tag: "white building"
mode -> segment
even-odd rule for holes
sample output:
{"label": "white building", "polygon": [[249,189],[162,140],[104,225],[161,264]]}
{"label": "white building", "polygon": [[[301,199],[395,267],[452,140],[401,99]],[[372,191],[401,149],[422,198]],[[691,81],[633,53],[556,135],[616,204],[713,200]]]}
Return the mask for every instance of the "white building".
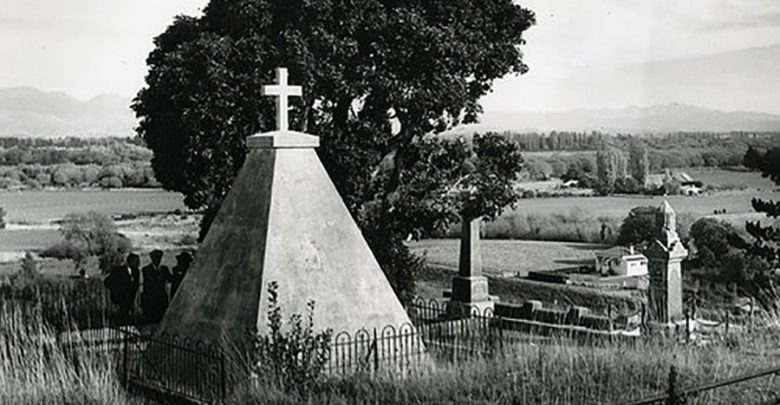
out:
{"label": "white building", "polygon": [[602,275],[627,276],[643,276],[648,274],[648,261],[647,257],[634,251],[633,247],[627,248],[618,246],[596,253],[596,271]]}

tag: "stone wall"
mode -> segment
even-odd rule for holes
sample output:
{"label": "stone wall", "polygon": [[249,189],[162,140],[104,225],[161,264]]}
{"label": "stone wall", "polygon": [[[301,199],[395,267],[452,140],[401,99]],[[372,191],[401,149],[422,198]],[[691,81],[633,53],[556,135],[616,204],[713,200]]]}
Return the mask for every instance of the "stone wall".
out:
{"label": "stone wall", "polygon": [[562,310],[543,308],[541,301],[528,301],[522,304],[507,304],[497,303],[495,306],[494,316],[505,318],[526,320],[551,324],[578,326],[596,330],[608,331],[614,328],[613,322],[609,317],[592,314],[590,309],[585,307],[575,306],[566,311]]}

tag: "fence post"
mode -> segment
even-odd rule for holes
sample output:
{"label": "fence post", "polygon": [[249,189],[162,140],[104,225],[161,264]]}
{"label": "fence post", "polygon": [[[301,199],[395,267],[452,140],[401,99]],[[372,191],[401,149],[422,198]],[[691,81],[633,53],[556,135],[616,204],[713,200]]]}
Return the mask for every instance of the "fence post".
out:
{"label": "fence post", "polygon": [[503,334],[504,322],[503,317],[499,316],[498,319],[498,328],[499,340],[498,338],[499,344],[499,349],[503,355],[503,348],[504,350],[503,342],[504,344]]}
{"label": "fence post", "polygon": [[607,313],[608,319],[609,325],[608,323],[609,331],[613,331],[614,326],[613,323],[612,303],[608,303],[607,306]]}
{"label": "fence post", "polygon": [[749,329],[752,333],[754,322],[753,323],[754,310],[754,299],[751,295],[750,299],[749,316]]}
{"label": "fence post", "polygon": [[218,354],[220,363],[220,394],[219,403],[224,403],[227,396],[226,385],[225,362],[225,354],[218,350]]}
{"label": "fence post", "polygon": [[380,351],[377,335],[377,331],[376,326],[373,330],[374,348],[374,369],[375,373],[379,373],[379,349]]}
{"label": "fence post", "polygon": [[730,318],[730,313],[727,309],[725,323],[725,333],[727,336],[729,332]]}
{"label": "fence post", "polygon": [[677,372],[676,367],[672,364],[670,371],[668,379],[667,400],[667,405],[684,405],[684,398],[681,397],[677,386]]}
{"label": "fence post", "polygon": [[690,329],[690,313],[689,309],[686,309],[684,313],[685,317],[686,337],[686,343],[689,343],[690,341],[691,334]]}
{"label": "fence post", "polygon": [[[123,376],[122,378],[124,382],[125,387],[127,387],[129,382],[128,369],[128,360],[129,356],[128,349],[129,351],[128,344],[129,346],[128,337],[128,333],[124,332],[122,338],[122,358],[123,356],[122,365],[122,370]],[[123,330],[119,329],[120,333]]]}

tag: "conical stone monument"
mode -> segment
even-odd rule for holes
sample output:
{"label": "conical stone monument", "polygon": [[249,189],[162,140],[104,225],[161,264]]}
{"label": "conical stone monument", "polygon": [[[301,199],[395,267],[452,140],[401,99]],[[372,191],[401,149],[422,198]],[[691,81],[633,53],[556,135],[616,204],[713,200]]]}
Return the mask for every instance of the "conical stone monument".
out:
{"label": "conical stone monument", "polygon": [[264,94],[278,96],[277,131],[250,136],[247,140],[249,151],[246,160],[197,253],[196,258],[159,327],[159,333],[167,333],[218,344],[226,337],[239,345],[250,344],[253,334],[267,334],[267,285],[272,282],[278,283],[279,302],[285,319],[292,313],[306,314],[308,300],[315,301],[314,330],[331,329],[334,334],[344,331],[353,334],[360,329],[381,329],[389,325],[398,328],[410,321],[315,152],[320,143],[318,137],[287,130],[287,96],[301,94],[301,87],[287,85],[287,71],[281,67],[277,72],[278,85],[264,87]]}

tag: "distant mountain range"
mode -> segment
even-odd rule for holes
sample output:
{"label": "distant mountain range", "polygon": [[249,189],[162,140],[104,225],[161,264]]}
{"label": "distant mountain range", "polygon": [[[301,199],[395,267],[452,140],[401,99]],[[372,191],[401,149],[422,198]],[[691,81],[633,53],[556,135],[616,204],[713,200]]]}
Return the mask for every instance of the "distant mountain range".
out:
{"label": "distant mountain range", "polygon": [[[750,112],[727,112],[677,103],[644,107],[633,106],[620,109],[583,109],[561,112],[533,113],[515,112],[485,112],[480,124],[458,127],[453,133],[494,130],[537,131],[565,130],[570,131],[600,131],[608,133],[653,133],[677,131],[780,131],[780,115]],[[0,136],[5,137],[11,136],[45,138],[75,136],[79,137],[134,136],[137,122],[130,108],[131,99],[115,95],[100,95],[84,103],[62,92],[49,93],[28,87],[9,88],[0,88]]]}
{"label": "distant mountain range", "polygon": [[131,99],[115,95],[101,95],[84,102],[78,100],[64,93],[56,92],[50,93],[29,87],[13,87],[11,88],[0,88],[0,136],[5,137],[15,136],[22,137],[48,138],[73,136],[80,137],[135,136],[134,127],[138,124],[130,107]]}
{"label": "distant mountain range", "polygon": [[457,132],[480,130],[552,131],[550,130],[585,131],[595,130],[609,133],[657,133],[679,131],[707,131],[716,132],[739,131],[780,131],[780,115],[750,112],[727,112],[678,103],[644,107],[633,106],[620,109],[581,109],[562,112],[536,113],[506,112],[486,112],[483,116],[480,124],[457,129]]}

